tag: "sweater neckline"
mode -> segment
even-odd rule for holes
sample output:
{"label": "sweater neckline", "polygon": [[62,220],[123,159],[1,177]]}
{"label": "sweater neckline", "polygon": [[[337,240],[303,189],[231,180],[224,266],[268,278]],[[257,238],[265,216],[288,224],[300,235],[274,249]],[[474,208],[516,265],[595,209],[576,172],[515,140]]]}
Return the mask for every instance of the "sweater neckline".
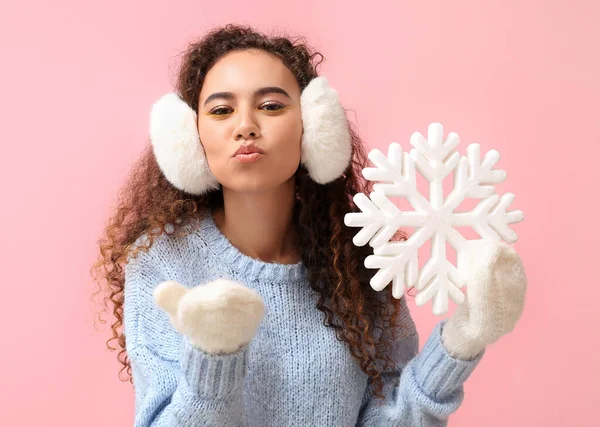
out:
{"label": "sweater neckline", "polygon": [[211,210],[205,210],[201,218],[199,230],[200,236],[205,242],[212,253],[215,257],[215,261],[222,264],[245,279],[252,279],[256,280],[263,279],[277,281],[304,281],[307,275],[307,271],[304,265],[303,261],[293,264],[282,264],[274,262],[269,262],[251,257],[243,253],[236,247],[231,242],[221,231],[216,224]]}

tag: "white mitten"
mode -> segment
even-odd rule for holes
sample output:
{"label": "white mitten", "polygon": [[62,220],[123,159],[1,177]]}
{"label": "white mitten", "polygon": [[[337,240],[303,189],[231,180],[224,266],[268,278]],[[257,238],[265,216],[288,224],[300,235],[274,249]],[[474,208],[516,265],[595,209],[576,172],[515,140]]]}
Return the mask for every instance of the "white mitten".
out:
{"label": "white mitten", "polygon": [[495,342],[502,336],[512,331],[523,312],[526,287],[526,277],[520,257],[513,248],[501,241],[480,246],[469,254],[469,261],[467,289],[465,301],[460,305],[446,322],[442,331],[442,341],[445,347],[452,356],[465,360],[474,359],[486,346]]}
{"label": "white mitten", "polygon": [[223,279],[219,279],[204,285],[196,286],[190,289],[175,281],[168,281],[160,283],[154,290],[154,299],[157,305],[167,313],[174,328],[189,339],[192,345],[209,353],[217,354],[234,353],[244,345],[250,342],[255,335],[265,312],[264,303],[260,295],[255,291],[238,282]]}

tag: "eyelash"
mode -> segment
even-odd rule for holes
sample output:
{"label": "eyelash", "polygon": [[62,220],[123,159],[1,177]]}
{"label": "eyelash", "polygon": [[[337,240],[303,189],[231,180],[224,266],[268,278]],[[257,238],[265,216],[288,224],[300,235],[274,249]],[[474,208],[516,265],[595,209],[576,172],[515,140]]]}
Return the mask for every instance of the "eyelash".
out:
{"label": "eyelash", "polygon": [[[279,108],[272,110],[265,110],[268,114],[272,115],[276,115],[278,114],[287,107],[284,105],[277,103],[269,103],[267,104],[263,104],[263,106],[275,106],[279,107]],[[214,116],[220,117],[228,115],[232,113],[222,114],[216,114],[216,112],[225,109],[232,108],[230,107],[217,107],[209,112],[209,115]]]}

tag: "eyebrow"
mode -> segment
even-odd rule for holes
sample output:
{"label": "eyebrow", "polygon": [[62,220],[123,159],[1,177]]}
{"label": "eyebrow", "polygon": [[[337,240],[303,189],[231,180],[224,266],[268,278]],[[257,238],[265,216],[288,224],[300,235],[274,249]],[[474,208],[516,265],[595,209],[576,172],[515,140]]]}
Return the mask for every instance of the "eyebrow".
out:
{"label": "eyebrow", "polygon": [[[291,99],[290,95],[283,89],[279,87],[273,86],[271,87],[265,87],[257,89],[254,93],[254,97],[257,97],[272,93],[278,93],[283,95]],[[207,103],[214,99],[219,98],[230,100],[234,98],[233,93],[229,92],[216,92],[207,97],[203,105],[206,106]]]}

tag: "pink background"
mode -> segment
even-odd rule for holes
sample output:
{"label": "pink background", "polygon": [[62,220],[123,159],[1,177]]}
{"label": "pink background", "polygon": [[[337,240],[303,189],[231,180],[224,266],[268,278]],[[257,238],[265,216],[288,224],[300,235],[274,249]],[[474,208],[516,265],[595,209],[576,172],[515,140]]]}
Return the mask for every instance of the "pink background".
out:
{"label": "pink background", "polygon": [[[4,130],[1,175],[3,201],[0,216],[3,227],[0,259],[6,276],[0,320],[3,342],[0,426],[131,426],[134,401],[131,385],[119,382],[116,354],[104,349],[109,329],[93,329],[94,309],[89,300],[93,285],[87,271],[98,253],[95,243],[125,175],[146,141],[150,104],[170,89],[169,68],[184,45],[213,26],[230,22],[252,24],[261,29],[283,28],[304,36],[327,57],[320,71],[335,86],[368,145],[386,150],[392,140],[407,146],[412,131],[426,132],[428,123],[436,121],[462,136],[461,153],[469,142],[481,142],[483,153],[494,147],[503,155],[499,165],[509,176],[497,191],[517,194],[511,208],[524,210],[526,221],[514,226],[520,237],[515,247],[521,255],[529,277],[528,301],[522,319],[513,333],[493,345],[466,385],[465,402],[451,419],[450,426],[598,426],[600,355],[597,342],[599,286],[598,263],[598,157],[600,153],[599,78],[600,7],[593,1],[513,1],[364,2],[320,1],[202,2],[88,2],[57,0],[6,4],[0,14],[0,43],[2,48],[1,109]],[[423,342],[438,319],[431,314],[430,305],[420,308],[410,304]]]}

